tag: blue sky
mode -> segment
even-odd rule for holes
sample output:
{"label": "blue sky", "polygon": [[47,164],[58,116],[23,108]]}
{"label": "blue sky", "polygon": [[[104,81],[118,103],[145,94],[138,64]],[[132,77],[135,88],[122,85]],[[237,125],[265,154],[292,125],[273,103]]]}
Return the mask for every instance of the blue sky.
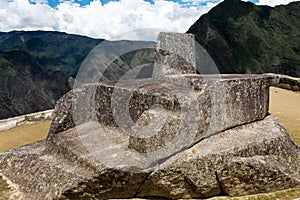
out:
{"label": "blue sky", "polygon": [[[15,30],[39,30],[58,31],[88,36],[96,38],[113,39],[152,39],[153,35],[148,30],[155,30],[156,33],[160,31],[186,32],[191,25],[201,16],[224,0],[92,0],[0,0],[0,31],[5,32]],[[265,5],[274,6],[282,4],[287,4],[294,0],[250,0],[258,5]],[[142,30],[146,30],[142,35],[140,31],[135,32],[136,29]]]}
{"label": "blue sky", "polygon": [[[76,0],[73,2],[80,4],[82,6],[84,6],[89,5],[92,0]],[[60,2],[59,0],[48,0],[48,5],[50,5],[52,7],[56,7]],[[188,6],[189,4],[189,2],[187,2],[179,0],[170,0],[168,1],[176,2],[182,5],[183,6]],[[104,5],[112,1],[120,1],[118,0],[101,0],[101,3]],[[143,0],[152,4],[154,4],[154,0]],[[203,1],[203,2],[198,3],[198,5],[206,5],[207,2]],[[254,3],[256,3],[259,1],[257,0],[248,0]],[[217,2],[217,0],[213,0],[209,2]]]}

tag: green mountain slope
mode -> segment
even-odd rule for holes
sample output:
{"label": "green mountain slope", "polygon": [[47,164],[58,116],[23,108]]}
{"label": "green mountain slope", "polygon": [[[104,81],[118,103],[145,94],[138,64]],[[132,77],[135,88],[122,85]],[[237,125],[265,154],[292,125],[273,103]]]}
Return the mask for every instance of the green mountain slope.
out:
{"label": "green mountain slope", "polygon": [[42,66],[44,70],[49,71],[61,71],[67,76],[72,76],[76,75],[76,73],[81,63],[88,54],[92,49],[103,41],[103,39],[95,39],[83,36],[68,34],[59,32],[43,31],[12,31],[12,32],[0,34],[0,50],[4,51],[9,50],[21,50],[28,53]]}
{"label": "green mountain slope", "polygon": [[6,118],[23,114],[54,108],[55,102],[59,98],[70,89],[68,82],[68,77],[76,74],[81,63],[90,51],[97,45],[103,41],[81,36],[57,32],[39,31],[13,31],[6,33],[0,32],[0,119]]}
{"label": "green mountain slope", "polygon": [[32,56],[25,52],[17,50],[10,51],[0,51],[0,119],[6,118],[23,114],[30,113],[53,108],[56,100],[62,95],[69,90],[68,83],[68,79],[61,71],[51,72],[45,72]]}
{"label": "green mountain slope", "polygon": [[206,14],[200,17],[190,28],[187,32],[195,34],[196,39],[210,54],[219,68],[221,73],[259,73],[272,72],[296,76],[300,77],[300,2],[294,2],[287,5],[274,7],[262,6],[258,6],[252,3],[238,0],[225,0]]}
{"label": "green mountain slope", "polygon": [[[0,32],[0,119],[47,109],[53,108],[56,100],[58,99],[66,92],[70,89],[68,83],[69,77],[75,77],[81,65],[87,56],[98,45],[103,43],[104,39],[95,39],[77,35],[73,35],[59,32],[39,31],[14,31],[6,33]],[[154,42],[126,41],[104,41],[108,46],[113,46],[118,52],[118,47],[129,47],[139,50],[128,52],[116,58],[112,64],[107,68],[101,65],[95,66],[91,65],[90,67],[97,67],[99,71],[103,72],[102,80],[117,80],[124,74],[136,66],[146,63],[151,64],[146,66],[139,75],[141,77],[149,77],[152,72],[152,68],[151,63],[154,59],[154,49],[140,49],[139,46],[154,46]]]}

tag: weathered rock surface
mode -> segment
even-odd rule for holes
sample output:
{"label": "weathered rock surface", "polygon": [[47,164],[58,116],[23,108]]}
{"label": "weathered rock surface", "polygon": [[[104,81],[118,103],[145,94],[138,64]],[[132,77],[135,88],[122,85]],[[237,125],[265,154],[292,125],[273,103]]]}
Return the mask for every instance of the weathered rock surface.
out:
{"label": "weathered rock surface", "polygon": [[[87,84],[72,90],[58,101],[55,110],[55,115],[47,139],[0,154],[0,176],[14,184],[15,190],[19,191],[24,199],[82,199],[93,198],[97,199],[147,197],[178,199],[176,198],[204,198],[220,195],[234,196],[273,191],[300,186],[300,147],[295,144],[284,129],[268,112],[269,86],[277,86],[297,90],[300,81],[289,77],[271,74],[259,75],[207,75],[185,74],[184,69],[180,75],[166,75],[161,79],[122,80],[118,82]],[[178,62],[183,58],[188,60],[193,49],[189,35],[183,35],[178,41],[186,41],[183,52]],[[182,34],[165,34],[169,37],[165,46],[170,46],[169,42]],[[176,63],[177,57],[172,57],[167,63]],[[162,45],[165,39],[161,37]]]}
{"label": "weathered rock surface", "polygon": [[[269,80],[263,75],[250,76],[246,75],[232,76],[225,76],[221,79],[210,76],[188,75],[179,77],[185,80],[181,81],[188,84],[184,87],[174,81],[177,77],[168,77],[165,83],[148,79],[136,80],[119,82],[117,86],[109,83],[101,83],[93,85],[87,85],[78,91],[68,92],[62,99],[57,102],[54,119],[51,125],[49,136],[60,132],[91,120],[95,120],[102,124],[118,127],[125,130],[134,138],[134,123],[148,110],[156,109],[157,116],[164,116],[166,112],[172,112],[172,116],[180,119],[178,123],[182,123],[183,119],[189,118],[188,125],[178,127],[183,133],[195,129],[193,133],[195,136],[191,144],[195,143],[208,136],[217,132],[239,125],[263,119],[267,115],[269,94],[268,90]],[[149,139],[143,141],[150,144],[154,147],[161,144],[155,144],[153,140],[158,141],[157,138]],[[128,116],[126,116],[126,107],[130,107],[128,111],[133,122],[128,124]],[[157,122],[162,127],[166,123],[162,120]],[[164,128],[163,132],[173,131],[170,129]],[[172,135],[169,133],[160,133],[163,135]],[[139,84],[141,87],[132,88]],[[130,146],[136,146],[132,142]],[[132,138],[131,142],[137,141]],[[145,129],[150,127],[144,126]]]}
{"label": "weathered rock surface", "polygon": [[[143,171],[129,172],[123,169],[106,167],[99,159],[95,158],[97,146],[91,151],[87,151],[77,133],[77,129],[73,128],[55,135],[47,143],[39,142],[0,154],[1,159],[0,164],[1,174],[18,185],[25,198],[30,199],[51,199],[55,198],[66,199],[95,197],[99,199],[141,197],[190,198],[206,198],[222,194],[233,196],[263,192],[270,192],[300,185],[300,149],[290,138],[283,127],[270,115],[263,120],[234,128],[206,138],[189,149],[183,151],[171,157],[164,162],[156,166],[153,172]],[[98,125],[95,121],[79,126],[85,130],[87,135],[91,135],[95,139],[93,133]],[[128,149],[128,137],[122,136],[115,140],[123,143],[120,148]],[[113,137],[109,132],[107,136]]]}
{"label": "weathered rock surface", "polygon": [[166,75],[187,74],[196,74],[196,67],[195,46],[195,38],[193,34],[188,34],[172,33],[160,32],[157,39],[156,53],[156,57],[154,69],[154,77],[162,77]]}
{"label": "weathered rock surface", "polygon": [[278,190],[280,188],[287,188],[299,185],[300,177],[300,155],[299,148],[289,137],[283,127],[270,116],[263,120],[228,130],[203,140],[191,148],[173,157],[155,169],[148,178],[140,189],[138,195],[142,197],[147,196],[160,196],[174,199],[179,198],[205,198],[221,194],[226,195],[234,196],[264,192],[270,192]]}
{"label": "weathered rock surface", "polygon": [[[147,173],[132,173],[107,167],[93,157],[93,152],[88,152],[78,136],[76,129],[74,128],[61,133],[46,142],[42,141],[3,153],[1,156],[0,166],[1,170],[0,174],[10,180],[13,180],[13,183],[19,186],[17,189],[22,194],[22,198],[27,199],[64,199],[64,196],[74,199],[71,197],[83,198],[96,197],[101,199],[114,198],[128,198],[134,196],[136,192],[147,176]],[[87,133],[92,135],[95,127],[91,122],[80,127],[92,132]]]}

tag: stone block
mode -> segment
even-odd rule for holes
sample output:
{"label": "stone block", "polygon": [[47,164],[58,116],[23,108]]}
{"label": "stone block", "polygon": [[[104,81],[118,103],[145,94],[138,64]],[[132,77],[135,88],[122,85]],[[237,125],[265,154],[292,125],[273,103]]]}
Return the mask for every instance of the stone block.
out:
{"label": "stone block", "polygon": [[154,78],[162,78],[166,75],[183,74],[196,74],[196,68],[195,45],[195,40],[194,35],[190,34],[174,33],[161,32],[158,36],[157,40],[156,53],[156,59],[154,64],[153,75]]}

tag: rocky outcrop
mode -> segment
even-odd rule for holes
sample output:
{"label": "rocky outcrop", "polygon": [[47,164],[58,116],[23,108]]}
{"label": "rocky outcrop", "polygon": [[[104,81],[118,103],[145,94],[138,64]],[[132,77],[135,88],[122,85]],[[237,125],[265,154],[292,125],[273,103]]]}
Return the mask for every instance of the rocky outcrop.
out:
{"label": "rocky outcrop", "polygon": [[178,154],[167,161],[155,169],[144,183],[139,192],[139,196],[153,196],[153,194],[174,199],[181,198],[205,198],[221,194],[233,196],[275,191],[274,188],[287,188],[295,186],[299,183],[299,166],[300,162],[299,149],[288,136],[283,127],[276,122],[270,115],[263,120],[231,129],[205,139],[200,142],[188,150]]}
{"label": "rocky outcrop", "polygon": [[[144,198],[206,198],[219,195],[235,196],[280,190],[300,185],[300,147],[295,144],[284,129],[268,112],[269,86],[273,85],[287,88],[286,84],[293,84],[295,89],[300,80],[272,74],[256,75],[201,75],[184,73],[179,75],[169,74],[151,79],[127,80],[86,84],[76,87],[57,102],[54,116],[47,140],[18,148],[0,154],[0,176],[12,182],[24,199],[61,199],[94,198],[98,199],[139,197]],[[192,47],[189,42],[191,37],[179,34],[161,33],[159,38],[188,42],[184,47]],[[171,43],[166,42],[157,49],[164,47],[164,51],[158,50],[157,54],[164,52],[179,54],[180,58],[186,58],[187,49],[174,51],[168,47]],[[176,63],[177,56],[168,57],[170,63]],[[163,71],[170,66],[161,65]]]}
{"label": "rocky outcrop", "polygon": [[[182,151],[157,165],[150,171],[142,170],[113,168],[103,164],[97,157],[99,145],[95,142],[89,145],[96,145],[93,150],[88,151],[78,135],[77,128],[85,130],[91,141],[96,140],[98,123],[88,123],[53,136],[47,143],[40,142],[9,151],[2,154],[0,163],[2,175],[13,181],[27,199],[66,199],[95,197],[99,199],[141,197],[162,197],[174,199],[181,198],[205,198],[220,195],[227,195],[234,196],[264,192],[269,192],[299,186],[300,174],[300,149],[291,139],[284,129],[271,115],[263,120],[234,128],[206,138],[187,150]],[[116,130],[106,128],[107,137],[116,137]],[[128,147],[128,137],[120,137],[117,141],[123,141],[122,148]]]}

